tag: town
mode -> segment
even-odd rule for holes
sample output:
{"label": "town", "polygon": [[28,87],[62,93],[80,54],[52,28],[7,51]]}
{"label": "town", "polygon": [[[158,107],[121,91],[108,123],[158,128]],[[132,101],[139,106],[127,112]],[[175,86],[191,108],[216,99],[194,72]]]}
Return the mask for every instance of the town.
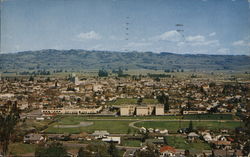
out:
{"label": "town", "polygon": [[11,138],[8,150],[9,156],[34,156],[42,150],[42,146],[59,147],[63,149],[68,156],[76,157],[80,154],[87,156],[122,156],[126,157],[139,156],[158,156],[162,157],[169,156],[244,156],[249,155],[249,135],[250,91],[249,74],[245,73],[245,77],[240,78],[210,75],[210,77],[203,77],[198,73],[180,77],[160,75],[110,76],[101,76],[99,70],[99,76],[88,76],[71,73],[62,77],[54,76],[39,76],[1,77],[0,86],[0,96],[1,112],[3,116],[8,114],[13,106],[17,107],[20,114],[15,130],[15,136]]}

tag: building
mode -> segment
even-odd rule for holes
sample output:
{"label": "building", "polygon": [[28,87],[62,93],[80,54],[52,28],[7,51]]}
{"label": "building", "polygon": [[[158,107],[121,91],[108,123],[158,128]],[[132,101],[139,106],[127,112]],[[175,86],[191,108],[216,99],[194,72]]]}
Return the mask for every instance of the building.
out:
{"label": "building", "polygon": [[102,106],[97,106],[99,107],[94,107],[78,108],[67,108],[51,109],[43,109],[42,112],[44,114],[95,114],[101,112],[102,108]]}
{"label": "building", "polygon": [[136,115],[141,116],[146,116],[151,115],[150,108],[147,106],[137,106],[136,109]]}
{"label": "building", "polygon": [[110,143],[113,142],[119,144],[121,143],[121,137],[105,137],[107,138],[103,138],[102,141]]}
{"label": "building", "polygon": [[205,110],[187,110],[183,111],[184,116],[186,114],[204,114],[209,113]]}
{"label": "building", "polygon": [[101,130],[103,131],[96,130],[96,132],[95,130],[93,134],[92,132],[92,136],[93,136],[97,139],[107,137],[110,135],[106,130]]}
{"label": "building", "polygon": [[155,115],[164,115],[164,106],[162,105],[159,105],[155,106]]}
{"label": "building", "polygon": [[169,146],[164,146],[160,148],[160,157],[168,157],[175,156],[176,152],[176,151],[173,147]]}
{"label": "building", "polygon": [[157,115],[164,115],[164,106],[159,104],[155,105],[131,105],[121,106],[120,109],[120,115],[123,116],[130,116],[135,115],[140,116]]}
{"label": "building", "polygon": [[134,115],[135,109],[135,105],[128,105],[126,106],[121,106],[120,109],[120,115],[123,116],[127,116]]}
{"label": "building", "polygon": [[36,144],[40,143],[44,141],[45,143],[46,139],[43,135],[39,134],[27,134],[29,135],[25,135],[23,139],[24,144],[25,143],[28,143],[31,144],[29,143]]}

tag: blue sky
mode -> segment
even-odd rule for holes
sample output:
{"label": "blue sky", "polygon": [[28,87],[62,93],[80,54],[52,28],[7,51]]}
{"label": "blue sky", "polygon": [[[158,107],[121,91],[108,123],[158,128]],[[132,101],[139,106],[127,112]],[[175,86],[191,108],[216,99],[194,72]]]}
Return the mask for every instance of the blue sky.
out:
{"label": "blue sky", "polygon": [[[17,52],[27,50],[54,49],[76,49],[99,50],[126,51],[141,51],[164,52],[203,54],[243,54],[250,55],[250,6],[248,0],[1,0],[1,53]],[[178,29],[185,30],[182,32],[175,31]],[[176,26],[176,24],[183,24],[183,26]]]}

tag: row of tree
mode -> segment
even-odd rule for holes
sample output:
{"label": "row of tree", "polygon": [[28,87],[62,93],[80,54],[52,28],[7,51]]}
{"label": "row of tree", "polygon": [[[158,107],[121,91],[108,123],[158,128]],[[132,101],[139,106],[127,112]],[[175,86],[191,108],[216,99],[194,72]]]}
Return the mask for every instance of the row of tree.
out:
{"label": "row of tree", "polygon": [[[116,147],[114,143],[112,142],[109,144],[98,142],[97,143],[93,143],[89,144],[85,147],[81,147],[78,152],[77,156],[80,157],[92,157],[90,156],[97,157],[118,157],[119,155],[119,151]],[[69,153],[68,155],[66,148],[62,145],[64,144],[57,142],[53,142],[53,143],[46,145],[41,145],[36,149],[35,154],[36,157],[69,157]]]}

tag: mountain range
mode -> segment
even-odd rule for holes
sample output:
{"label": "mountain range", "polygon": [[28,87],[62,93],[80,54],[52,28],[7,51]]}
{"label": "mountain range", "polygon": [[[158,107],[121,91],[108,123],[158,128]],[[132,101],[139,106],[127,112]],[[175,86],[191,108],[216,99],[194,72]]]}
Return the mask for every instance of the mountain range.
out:
{"label": "mountain range", "polygon": [[30,51],[26,51],[15,53],[0,54],[0,72],[17,72],[29,70],[29,71],[36,70],[71,70],[75,71],[85,69],[107,69],[109,70],[121,68],[132,69],[147,69],[160,70],[173,69],[196,70],[205,70],[209,71],[220,70],[250,70],[250,56],[244,55],[223,55],[189,54],[178,54],[167,52],[156,53],[150,52],[125,52],[103,51],[71,50],[62,50],[46,49],[48,50]]}

